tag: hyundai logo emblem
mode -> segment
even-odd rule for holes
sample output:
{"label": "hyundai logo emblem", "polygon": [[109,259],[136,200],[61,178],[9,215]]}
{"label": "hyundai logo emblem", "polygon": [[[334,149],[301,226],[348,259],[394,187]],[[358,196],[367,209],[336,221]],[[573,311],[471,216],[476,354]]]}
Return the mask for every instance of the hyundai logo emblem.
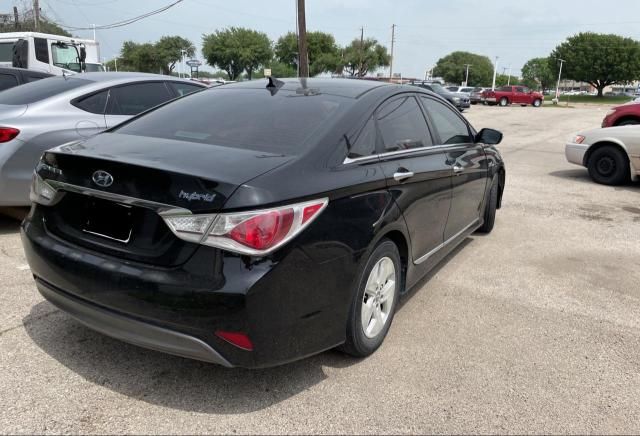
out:
{"label": "hyundai logo emblem", "polygon": [[101,187],[108,187],[112,185],[114,180],[111,174],[107,172],[102,170],[98,170],[93,173],[92,178],[93,182],[97,185]]}

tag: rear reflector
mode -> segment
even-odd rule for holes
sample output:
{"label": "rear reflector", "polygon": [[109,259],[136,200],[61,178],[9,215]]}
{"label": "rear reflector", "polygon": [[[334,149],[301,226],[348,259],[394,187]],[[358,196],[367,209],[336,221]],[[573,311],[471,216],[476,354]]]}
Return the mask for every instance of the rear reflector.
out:
{"label": "rear reflector", "polygon": [[244,333],[236,332],[231,332],[219,330],[215,332],[215,335],[229,343],[237,347],[247,351],[253,351],[253,345],[251,341],[248,336]]}
{"label": "rear reflector", "polygon": [[18,129],[7,127],[0,127],[0,143],[2,143],[10,141],[17,137],[20,132]]}

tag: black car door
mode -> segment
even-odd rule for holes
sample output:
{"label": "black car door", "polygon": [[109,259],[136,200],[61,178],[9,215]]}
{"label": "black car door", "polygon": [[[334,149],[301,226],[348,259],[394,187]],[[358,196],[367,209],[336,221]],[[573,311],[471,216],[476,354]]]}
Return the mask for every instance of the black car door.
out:
{"label": "black car door", "polygon": [[446,156],[447,164],[451,165],[453,173],[452,179],[452,192],[451,207],[444,235],[444,241],[452,239],[477,224],[480,216],[488,175],[488,162],[482,144],[476,144],[474,139],[472,130],[464,118],[455,110],[449,106],[428,96],[421,96],[420,99],[425,107],[437,137],[437,144]]}
{"label": "black car door", "polygon": [[451,192],[451,165],[447,164],[447,158],[444,152],[433,145],[433,139],[422,110],[414,94],[406,93],[391,98],[381,105],[376,112],[376,121],[381,141],[379,159],[390,191],[404,216],[410,237],[413,261],[417,263],[425,259],[442,245],[444,231],[450,206]]}

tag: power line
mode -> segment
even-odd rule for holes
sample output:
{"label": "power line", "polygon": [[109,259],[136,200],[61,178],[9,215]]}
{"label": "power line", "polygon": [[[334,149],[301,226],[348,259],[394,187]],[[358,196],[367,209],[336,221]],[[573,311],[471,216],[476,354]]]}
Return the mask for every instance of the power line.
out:
{"label": "power line", "polygon": [[136,22],[149,17],[163,12],[167,10],[184,1],[185,0],[177,0],[172,3],[168,5],[163,7],[138,16],[117,22],[105,25],[88,27],[81,27],[67,26],[62,25],[60,26],[71,30],[90,30],[99,29],[97,30],[111,29],[125,26]]}

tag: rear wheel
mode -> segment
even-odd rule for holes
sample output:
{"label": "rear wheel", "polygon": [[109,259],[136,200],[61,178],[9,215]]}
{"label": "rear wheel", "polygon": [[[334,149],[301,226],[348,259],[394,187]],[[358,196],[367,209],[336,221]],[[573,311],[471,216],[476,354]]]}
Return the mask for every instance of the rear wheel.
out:
{"label": "rear wheel", "polygon": [[502,97],[499,102],[500,106],[507,106],[509,103],[508,99],[506,97]]}
{"label": "rear wheel", "polygon": [[635,125],[640,124],[640,120],[632,119],[626,119],[616,124],[616,126]]}
{"label": "rear wheel", "polygon": [[533,106],[536,107],[540,107],[542,103],[543,102],[539,99],[537,99],[533,101]]}
{"label": "rear wheel", "polygon": [[399,296],[402,277],[400,257],[396,245],[389,240],[385,239],[376,247],[365,265],[354,300],[351,305],[347,327],[346,342],[341,348],[345,353],[358,357],[364,357],[373,353],[382,343],[390,327],[395,311]]}
{"label": "rear wheel", "polygon": [[625,153],[618,148],[613,146],[603,146],[594,151],[589,158],[588,165],[588,170],[591,177],[597,183],[608,185],[618,185],[628,181],[630,177],[630,172],[628,158]]}
{"label": "rear wheel", "polygon": [[484,217],[484,222],[482,226],[477,230],[480,233],[490,233],[494,226],[498,200],[498,184],[495,179],[492,183],[491,189],[489,193],[489,197],[486,202],[485,206]]}

